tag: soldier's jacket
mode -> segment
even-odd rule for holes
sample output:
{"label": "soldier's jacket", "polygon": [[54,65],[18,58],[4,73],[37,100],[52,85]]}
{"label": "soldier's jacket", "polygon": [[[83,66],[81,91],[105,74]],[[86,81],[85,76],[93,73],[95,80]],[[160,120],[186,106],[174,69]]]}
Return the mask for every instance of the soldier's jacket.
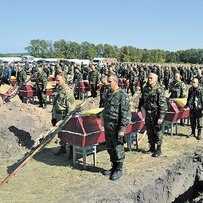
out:
{"label": "soldier's jacket", "polygon": [[164,72],[164,78],[165,80],[169,80],[172,76],[171,70],[169,69],[165,69]]}
{"label": "soldier's jacket", "polygon": [[38,79],[36,83],[36,86],[38,90],[43,91],[45,90],[47,85],[48,79],[46,74],[43,70],[42,73],[38,73],[38,77],[37,75]]}
{"label": "soldier's jacket", "polygon": [[135,71],[131,70],[128,75],[127,79],[129,79],[130,83],[136,83],[138,79]]}
{"label": "soldier's jacket", "polygon": [[193,88],[195,87],[190,87],[189,89],[187,101],[186,107],[187,106],[191,109],[198,109],[203,110],[203,87]]}
{"label": "soldier's jacket", "polygon": [[157,83],[154,87],[152,87],[147,83],[142,92],[142,95],[139,101],[138,109],[141,110],[141,107],[144,107],[145,110],[148,111],[154,112],[157,116],[158,118],[163,119],[167,110],[167,105],[166,101],[164,88]]}
{"label": "soldier's jacket", "polygon": [[90,84],[98,84],[99,80],[99,73],[96,69],[96,71],[91,71],[89,74],[89,78],[88,79]]}
{"label": "soldier's jacket", "polygon": [[199,74],[196,78],[198,79],[200,85],[203,86],[203,76],[202,75],[200,76]]}
{"label": "soldier's jacket", "polygon": [[107,92],[108,97],[106,97],[106,100],[104,106],[103,115],[104,127],[110,125],[108,124],[113,124],[114,126],[118,126],[118,130],[122,132],[124,132],[126,128],[130,122],[131,118],[131,113],[130,109],[129,98],[126,92],[123,90],[119,88],[116,92],[112,93],[111,94],[110,89],[108,93]]}
{"label": "soldier's jacket", "polygon": [[53,102],[52,113],[52,118],[56,118],[57,120],[57,116],[62,115],[63,117],[68,113],[74,110],[75,108],[75,101],[73,93],[73,90],[67,85],[64,86],[66,87],[59,87],[57,91],[53,94],[55,95]]}
{"label": "soldier's jacket", "polygon": [[174,81],[170,83],[169,88],[169,93],[171,93],[170,98],[185,98],[186,96],[186,86],[183,81],[178,81],[180,82]]}
{"label": "soldier's jacket", "polygon": [[23,84],[26,80],[27,79],[27,75],[25,71],[23,70],[19,71],[21,72],[17,72],[17,82],[18,86],[24,85]]}
{"label": "soldier's jacket", "polygon": [[109,95],[108,96],[109,92],[109,88],[108,85],[103,85],[100,90],[100,101],[99,106],[100,108],[104,107],[106,99]]}

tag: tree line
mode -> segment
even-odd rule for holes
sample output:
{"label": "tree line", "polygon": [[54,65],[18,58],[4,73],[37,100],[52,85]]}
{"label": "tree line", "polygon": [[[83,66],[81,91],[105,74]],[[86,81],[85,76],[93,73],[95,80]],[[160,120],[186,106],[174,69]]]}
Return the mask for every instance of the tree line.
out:
{"label": "tree line", "polygon": [[203,64],[203,49],[194,49],[182,50],[174,52],[166,51],[158,49],[151,49],[153,50],[145,49],[141,49],[131,46],[125,46],[119,47],[108,44],[98,44],[96,45],[92,43],[86,42],[79,43],[70,41],[66,41],[62,39],[58,41],[51,41],[40,39],[31,40],[29,44],[25,49],[29,54],[35,57],[50,58],[66,58],[77,59],[75,58],[83,59],[87,59],[91,60],[95,57],[113,58],[117,58],[117,60],[121,62],[154,63],[182,63]]}

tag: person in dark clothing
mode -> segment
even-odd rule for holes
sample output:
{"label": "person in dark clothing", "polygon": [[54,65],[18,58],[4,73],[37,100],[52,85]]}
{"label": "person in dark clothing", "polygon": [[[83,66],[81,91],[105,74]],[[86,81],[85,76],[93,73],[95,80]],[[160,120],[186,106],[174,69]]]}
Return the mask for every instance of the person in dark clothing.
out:
{"label": "person in dark clothing", "polygon": [[[192,81],[192,87],[190,87],[188,94],[187,102],[186,107],[187,105],[190,109],[190,120],[192,132],[188,137],[192,137],[193,136],[197,138],[199,140],[201,140],[202,127],[203,107],[203,89],[202,85],[201,87],[197,78],[194,78]],[[198,131],[196,137],[196,127]]]}
{"label": "person in dark clothing", "polygon": [[129,102],[129,98],[127,94],[124,90],[120,89],[118,85],[118,77],[115,75],[110,75],[108,79],[109,87],[110,88],[108,96],[105,101],[104,105],[103,116],[104,127],[105,131],[105,135],[107,151],[110,157],[110,160],[112,164],[112,168],[109,170],[104,170],[103,174],[106,175],[110,175],[110,179],[112,180],[116,180],[121,177],[123,173],[122,172],[123,164],[125,156],[124,149],[124,133],[126,128],[130,122],[131,118],[130,106]]}

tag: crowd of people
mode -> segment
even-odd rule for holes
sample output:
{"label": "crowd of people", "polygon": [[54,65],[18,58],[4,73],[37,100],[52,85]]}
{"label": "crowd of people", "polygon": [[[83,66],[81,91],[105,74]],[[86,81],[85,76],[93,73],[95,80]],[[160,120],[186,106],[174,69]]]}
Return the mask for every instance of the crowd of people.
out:
{"label": "crowd of people", "polygon": [[[30,64],[29,66],[20,64],[16,66],[6,64],[0,67],[1,84],[9,84],[11,75],[15,75],[17,79],[17,84],[20,85],[27,81],[26,74],[37,74],[36,86],[40,107],[46,108],[46,103],[45,88],[50,75],[54,75],[58,84],[58,89],[53,100],[52,117],[52,124],[55,125],[57,121],[64,118],[66,114],[72,111],[75,107],[75,99],[78,99],[77,88],[75,88],[79,82],[87,81],[93,98],[100,96],[100,101],[99,106],[104,108],[103,115],[107,153],[108,151],[113,168],[104,171],[104,175],[109,175],[111,180],[116,180],[122,176],[123,161],[125,157],[124,148],[125,139],[124,132],[131,120],[130,103],[129,97],[135,95],[136,91],[140,91],[140,96],[138,106],[134,107],[139,111],[144,112],[145,118],[145,125],[148,137],[148,141],[150,146],[147,153],[152,153],[152,157],[159,157],[162,153],[161,147],[163,140],[163,130],[164,117],[168,108],[168,100],[175,98],[185,98],[187,101],[186,106],[190,108],[190,117],[191,133],[188,137],[194,136],[201,141],[202,129],[203,105],[203,67],[190,65],[148,64],[125,63],[109,64],[101,67],[94,65],[86,66],[82,65],[75,67],[72,65],[66,66],[61,62],[53,67],[46,64],[42,65]],[[66,152],[65,143],[61,143],[61,148],[55,155],[59,155]],[[179,124],[184,125],[182,119]]]}

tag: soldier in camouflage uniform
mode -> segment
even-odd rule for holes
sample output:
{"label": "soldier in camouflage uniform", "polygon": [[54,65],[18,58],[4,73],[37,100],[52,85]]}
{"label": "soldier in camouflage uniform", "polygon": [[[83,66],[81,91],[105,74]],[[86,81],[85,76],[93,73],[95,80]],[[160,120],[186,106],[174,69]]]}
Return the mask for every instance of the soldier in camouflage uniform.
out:
{"label": "soldier in camouflage uniform", "polygon": [[125,156],[124,151],[124,133],[127,126],[130,122],[131,118],[130,106],[129,102],[129,98],[127,94],[124,90],[120,89],[118,85],[118,77],[115,75],[110,75],[108,79],[109,87],[110,88],[108,96],[105,103],[103,113],[103,117],[105,133],[107,152],[108,152],[110,156],[110,160],[112,164],[112,168],[110,170],[106,170],[102,173],[105,175],[110,175],[110,180],[115,180],[121,177],[122,176],[122,172],[123,164]]}
{"label": "soldier in camouflage uniform", "polygon": [[[193,136],[195,137],[199,140],[201,140],[202,125],[203,107],[203,87],[201,87],[197,78],[196,78],[192,80],[192,87],[190,87],[188,94],[187,102],[186,107],[187,105],[190,109],[190,120],[192,132],[189,136],[189,137]],[[196,136],[196,127],[198,129],[197,138]]]}
{"label": "soldier in camouflage uniform", "polygon": [[47,108],[47,103],[46,92],[46,88],[48,80],[46,73],[43,71],[43,67],[41,64],[38,68],[38,73],[37,78],[38,78],[36,82],[36,88],[39,101],[39,107],[43,107],[44,109]]}
{"label": "soldier in camouflage uniform", "polygon": [[99,73],[96,69],[94,65],[92,65],[91,69],[92,69],[90,73],[89,74],[89,78],[88,76],[89,83],[91,87],[91,96],[94,97],[92,98],[97,97],[97,86],[99,82]]}
{"label": "soldier in camouflage uniform", "polygon": [[[25,83],[27,79],[27,75],[25,71],[23,69],[21,64],[18,64],[17,71],[17,79],[16,77],[17,82],[17,86],[21,86]],[[19,95],[19,97],[23,103],[23,96]]]}
{"label": "soldier in camouflage uniform", "polygon": [[[133,67],[130,67],[130,70],[128,75],[127,78],[129,81],[129,86],[131,93],[132,96],[134,96],[136,90],[136,86],[138,79],[136,73],[133,69]],[[128,94],[128,89],[127,92]]]}
{"label": "soldier in camouflage uniform", "polygon": [[[157,81],[158,80],[158,76],[154,73],[150,73],[149,76],[148,81],[142,92],[142,95],[139,101],[138,110],[141,111],[143,107],[146,113],[145,123],[147,131],[149,144],[150,144],[150,149],[146,152],[150,153],[153,153],[151,157],[159,157],[161,154],[162,137],[163,137],[162,129],[163,121],[167,108],[165,94],[163,86],[159,85]],[[157,148],[155,148],[155,144],[157,144]]]}
{"label": "soldier in camouflage uniform", "polygon": [[203,86],[203,72],[201,68],[198,68],[198,75],[196,77],[198,80],[200,85]]}
{"label": "soldier in camouflage uniform", "polygon": [[27,79],[27,75],[25,71],[23,69],[21,64],[18,64],[17,71],[17,76],[16,81],[17,79],[17,84],[18,86],[22,86],[25,82]]}
{"label": "soldier in camouflage uniform", "polygon": [[[169,88],[169,98],[185,98],[186,96],[186,87],[185,83],[181,80],[181,76],[180,73],[175,73],[174,79],[175,78],[173,82],[170,83]],[[184,126],[184,124],[183,119],[180,119],[180,125]]]}
{"label": "soldier in camouflage uniform", "polygon": [[172,98],[185,98],[186,96],[186,86],[182,80],[181,82],[181,77],[180,73],[175,73],[174,80],[174,81],[170,83],[169,88],[169,97]]}
{"label": "soldier in camouflage uniform", "polygon": [[[52,125],[55,126],[58,121],[63,120],[68,113],[72,112],[75,108],[75,101],[72,89],[70,89],[70,88],[66,83],[65,77],[63,73],[59,73],[56,78],[58,83],[59,88],[57,90],[54,94],[55,94],[54,101],[53,99],[52,116]],[[59,155],[63,153],[66,153],[66,143],[64,143],[60,142],[61,146],[59,150],[55,155]],[[72,146],[70,146],[70,158],[72,154]]]}
{"label": "soldier in camouflage uniform", "polygon": [[102,85],[102,86],[100,90],[100,99],[99,106],[100,108],[104,107],[105,102],[107,95],[107,94],[109,91],[108,81],[108,77],[105,75],[103,75],[101,79]]}

